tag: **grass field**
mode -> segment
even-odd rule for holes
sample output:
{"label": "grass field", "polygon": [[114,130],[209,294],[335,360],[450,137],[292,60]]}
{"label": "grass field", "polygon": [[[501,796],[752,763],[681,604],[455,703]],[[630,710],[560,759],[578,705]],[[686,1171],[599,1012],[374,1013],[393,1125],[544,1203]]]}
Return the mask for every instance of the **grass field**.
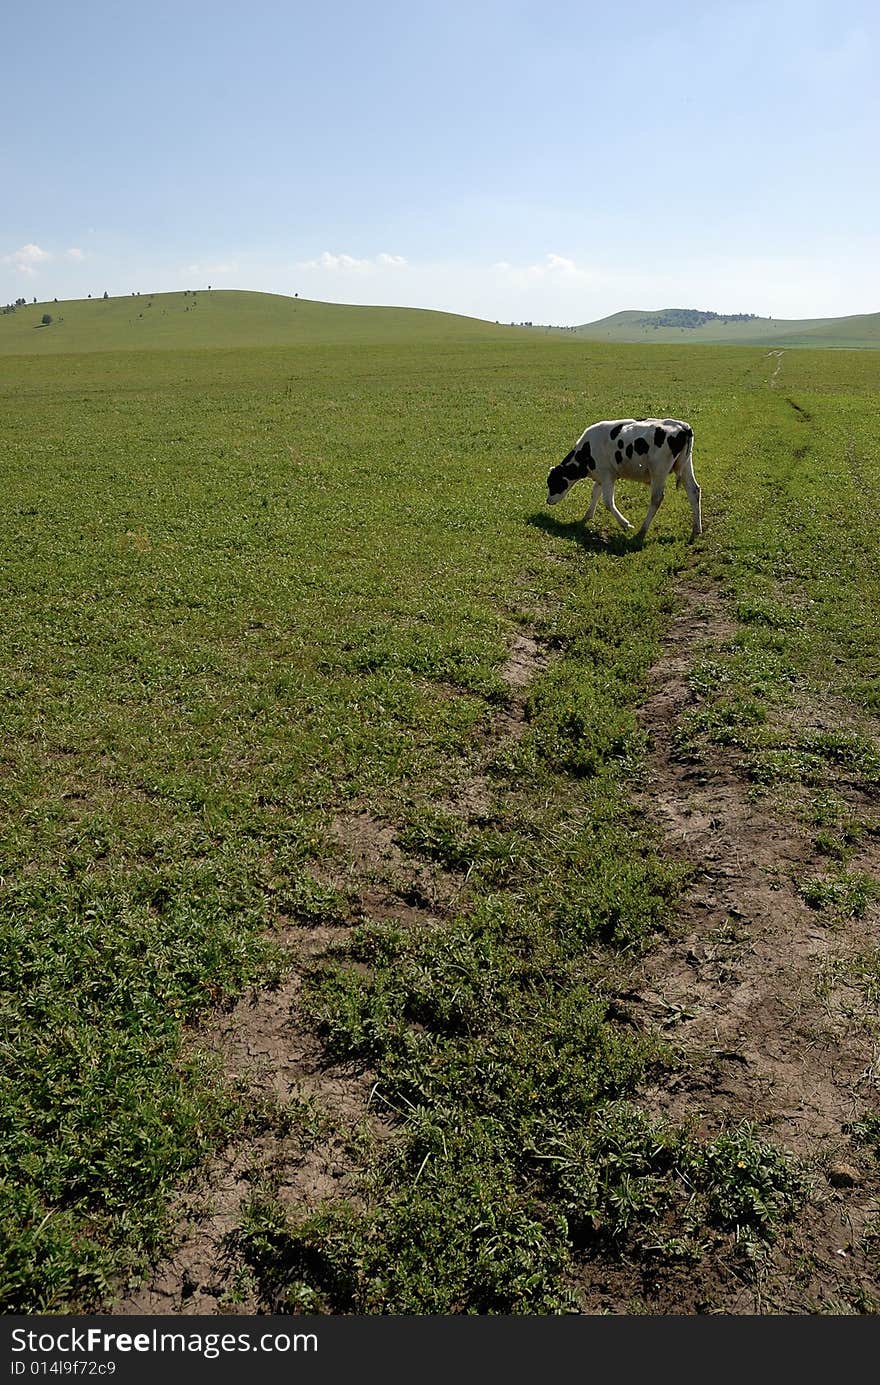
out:
{"label": "grass field", "polygon": [[[256,1169],[234,1238],[238,1292],[278,1311],[551,1313],[576,1306],[584,1261],[695,1264],[722,1245],[746,1250],[745,1274],[803,1202],[808,1174],[760,1124],[662,1124],[639,1107],[638,1091],[682,1062],[663,1030],[625,1022],[616,999],[632,964],[671,929],[688,872],[665,852],[660,825],[632,800],[651,748],[637,712],[678,602],[677,585],[698,576],[718,584],[744,635],[705,676],[698,719],[685,728],[695,757],[737,736],[766,792],[816,783],[842,759],[864,796],[877,784],[877,355],[798,351],[777,365],[758,349],[610,347],[515,333],[440,315],[279,303],[270,318],[224,348],[221,296],[202,294],[189,314],[180,295],[59,306],[66,321],[38,330],[23,311],[1,321],[3,403],[4,777],[0,905],[2,1303],[7,1311],[68,1311],[110,1303],[169,1245],[171,1198],[218,1148],[280,1129],[301,1163],[334,1132],[320,1093],[284,1104],[230,1081],[204,1037],[248,986],[305,977],[295,1016],[335,1067],[367,1072],[381,1099],[384,1137],[345,1135],[349,1196],[316,1208],[282,1195],[278,1170]],[[687,505],[672,492],[640,551],[598,521],[586,535],[579,495],[551,514],[543,507],[545,475],[591,419],[646,414],[681,416],[693,424],[707,535],[689,550]],[[340,827],[365,817],[392,830],[398,852],[455,885],[454,896],[374,907],[330,872]],[[857,727],[847,739],[793,739],[776,710],[831,690]],[[502,674],[517,634],[542,651],[535,678],[520,696]],[[647,495],[621,488],[622,508],[638,520]]]}

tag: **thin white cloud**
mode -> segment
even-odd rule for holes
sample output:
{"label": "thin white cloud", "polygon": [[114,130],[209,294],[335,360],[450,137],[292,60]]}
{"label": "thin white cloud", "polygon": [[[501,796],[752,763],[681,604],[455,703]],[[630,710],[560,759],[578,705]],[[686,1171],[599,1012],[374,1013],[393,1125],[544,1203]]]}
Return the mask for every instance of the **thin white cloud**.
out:
{"label": "thin white cloud", "polygon": [[84,253],[82,249],[77,247],[71,247],[65,252],[68,259],[74,261],[82,261],[84,258]]}
{"label": "thin white cloud", "polygon": [[548,251],[541,261],[523,266],[518,266],[506,261],[499,261],[492,265],[493,270],[516,277],[526,277],[539,280],[552,276],[570,276],[583,281],[593,281],[596,277],[594,272],[578,266],[574,260]]}
{"label": "thin white cloud", "polygon": [[381,253],[375,259],[365,258],[357,258],[345,253],[335,254],[325,251],[317,258],[299,262],[296,267],[304,270],[317,269],[332,273],[347,272],[365,273],[371,271],[378,267],[385,268],[399,268],[405,266],[407,262],[403,256]]}
{"label": "thin white cloud", "polygon": [[578,270],[573,260],[552,253],[548,253],[546,257],[546,263],[544,267],[546,272],[552,272],[559,271],[572,273],[583,272]]}
{"label": "thin white cloud", "polygon": [[328,272],[351,271],[360,271],[369,268],[370,262],[365,259],[358,259],[347,254],[336,255],[325,251],[318,258],[304,261],[299,263],[298,268],[307,269],[320,269]]}
{"label": "thin white cloud", "polygon": [[19,272],[30,275],[35,273],[37,266],[51,258],[51,254],[34,243],[28,243],[10,254],[3,256],[3,262],[14,265]]}

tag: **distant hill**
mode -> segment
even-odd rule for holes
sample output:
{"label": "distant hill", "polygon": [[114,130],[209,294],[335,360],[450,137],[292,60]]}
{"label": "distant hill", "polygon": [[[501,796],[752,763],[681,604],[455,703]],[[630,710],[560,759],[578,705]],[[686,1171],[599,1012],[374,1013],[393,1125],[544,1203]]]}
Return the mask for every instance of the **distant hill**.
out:
{"label": "distant hill", "polygon": [[[450,341],[511,334],[512,329],[474,318],[429,310],[331,304],[273,294],[217,289],[27,304],[9,313],[0,313],[0,355],[106,351],[262,347],[299,344],[362,343],[405,343],[410,340]],[[54,319],[48,326],[41,325],[45,313]]]}
{"label": "distant hill", "polygon": [[[410,341],[446,343],[522,335],[524,330],[572,340],[616,342],[648,342],[866,348],[880,348],[880,313],[828,319],[783,320],[678,308],[650,312],[628,311],[573,328],[533,327],[531,323],[509,326],[455,314],[422,309],[333,304],[275,294],[218,289],[25,304],[0,315],[0,355],[46,355],[108,351],[267,347],[304,344],[405,344]],[[53,319],[47,326],[41,322],[46,313]]]}
{"label": "distant hill", "polygon": [[572,329],[576,336],[591,340],[614,342],[648,342],[796,346],[867,348],[880,348],[880,313],[835,318],[796,320],[764,318],[749,314],[722,314],[692,309],[665,309],[654,312],[629,310]]}

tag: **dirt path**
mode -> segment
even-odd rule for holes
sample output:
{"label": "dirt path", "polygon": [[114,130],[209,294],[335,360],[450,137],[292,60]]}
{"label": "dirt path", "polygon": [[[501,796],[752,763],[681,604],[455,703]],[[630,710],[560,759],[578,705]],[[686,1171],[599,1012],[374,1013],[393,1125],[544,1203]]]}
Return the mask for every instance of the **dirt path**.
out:
{"label": "dirt path", "polygon": [[[870,1228],[880,1209],[880,1182],[872,1154],[852,1141],[852,1125],[878,1106],[880,1067],[876,1020],[853,974],[853,962],[877,946],[880,911],[875,904],[864,917],[834,924],[808,906],[797,892],[794,878],[820,862],[810,832],[797,819],[751,799],[733,752],[716,751],[712,763],[694,767],[677,758],[673,735],[679,717],[692,699],[686,678],[694,653],[717,648],[734,632],[715,590],[707,584],[683,590],[684,608],[672,627],[664,654],[652,672],[650,695],[641,714],[652,743],[648,781],[641,797],[646,812],[662,824],[671,851],[695,870],[679,916],[679,936],[651,952],[628,1000],[647,1021],[661,1022],[686,1059],[674,1082],[642,1094],[652,1113],[697,1120],[707,1134],[745,1118],[808,1164],[814,1188],[803,1218],[778,1247],[756,1286],[710,1283],[710,1270],[697,1271],[684,1291],[683,1307],[667,1305],[661,1311],[690,1311],[701,1299],[726,1312],[857,1311],[872,1302],[880,1311],[880,1262]],[[877,837],[869,838],[852,866],[880,878]],[[852,807],[865,811],[864,797],[852,789]]]}
{"label": "dirt path", "polygon": [[[657,946],[641,965],[623,1000],[637,1022],[662,1031],[681,1051],[683,1062],[668,1083],[639,1093],[640,1103],[653,1115],[694,1122],[708,1138],[744,1119],[808,1165],[813,1189],[804,1213],[756,1274],[745,1276],[734,1258],[645,1278],[645,1265],[595,1263],[582,1283],[589,1312],[629,1313],[636,1299],[663,1313],[799,1313],[880,1311],[880,1264],[876,1250],[880,1181],[874,1156],[853,1140],[852,1126],[880,1104],[880,1053],[876,1028],[852,963],[877,944],[880,909],[835,925],[808,907],[797,893],[796,878],[817,861],[813,838],[796,817],[752,800],[733,753],[716,752],[711,764],[693,765],[678,759],[673,734],[691,698],[687,676],[695,655],[717,650],[735,632],[716,589],[707,582],[682,587],[682,607],[651,677],[642,717],[652,745],[640,805],[662,828],[670,851],[694,870],[674,935]],[[365,919],[393,918],[412,927],[451,918],[467,903],[467,879],[409,857],[400,849],[393,826],[366,808],[335,820],[321,880],[351,900],[351,917],[332,927],[278,926],[290,956],[290,975],[281,987],[246,997],[219,1021],[213,1041],[228,1073],[250,1089],[259,1088],[299,1116],[290,1132],[270,1120],[234,1140],[177,1208],[176,1250],[143,1286],[117,1303],[114,1312],[144,1314],[258,1312],[261,1306],[252,1286],[232,1269],[225,1248],[253,1186],[269,1187],[287,1207],[307,1210],[330,1198],[357,1199],[355,1146],[395,1138],[395,1126],[384,1118],[370,1075],[327,1063],[319,1042],[299,1016],[298,994],[309,966]],[[527,687],[547,662],[535,640],[525,632],[515,637],[503,675],[511,696],[446,809],[476,821],[491,811],[491,783],[483,770],[501,745],[521,735]],[[879,839],[870,836],[852,866],[880,876]]]}
{"label": "dirt path", "polygon": [[775,368],[770,378],[769,383],[771,388],[775,388],[778,377],[781,369],[783,353],[783,350],[772,350],[767,353],[767,357],[774,357],[778,358]]}
{"label": "dirt path", "polygon": [[[310,966],[349,936],[354,926],[369,920],[393,920],[403,927],[439,923],[454,916],[467,902],[467,879],[408,855],[397,844],[395,827],[367,808],[338,817],[331,826],[327,856],[313,872],[320,882],[350,901],[349,917],[335,926],[298,926],[280,918],[276,937],[289,955],[289,975],[280,987],[250,993],[198,1037],[217,1053],[226,1076],[245,1092],[270,1099],[268,1117],[240,1134],[202,1170],[191,1189],[177,1198],[173,1251],[143,1283],[118,1299],[110,1312],[133,1315],[255,1313],[262,1307],[251,1283],[237,1271],[228,1251],[229,1237],[239,1225],[246,1202],[256,1187],[269,1190],[286,1206],[304,1214],[326,1201],[343,1198],[357,1204],[356,1148],[394,1138],[395,1126],[385,1119],[369,1072],[328,1062],[320,1041],[300,1013],[299,996]],[[517,740],[524,730],[524,706],[530,682],[548,663],[535,639],[523,630],[514,637],[501,676],[509,690],[508,705],[497,713],[470,771],[443,806],[464,819],[479,819],[490,809],[491,787],[484,769],[501,744]]]}

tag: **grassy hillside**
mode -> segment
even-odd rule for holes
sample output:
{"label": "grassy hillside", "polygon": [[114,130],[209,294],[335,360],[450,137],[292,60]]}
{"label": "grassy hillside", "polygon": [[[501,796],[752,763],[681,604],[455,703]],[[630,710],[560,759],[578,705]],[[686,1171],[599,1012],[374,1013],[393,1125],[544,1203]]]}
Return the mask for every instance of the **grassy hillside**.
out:
{"label": "grassy hillside", "polygon": [[664,314],[629,310],[577,327],[574,332],[585,339],[621,343],[655,342],[664,343],[714,344],[856,348],[880,348],[880,313],[864,314],[837,318],[796,320],[756,318],[740,322],[711,321],[694,328],[653,325],[653,320],[661,318]]}
{"label": "grassy hillside", "polygon": [[[331,304],[270,294],[224,290],[208,290],[30,304],[0,317],[0,354],[50,354],[173,348],[177,349],[267,347],[303,343],[370,343],[469,339],[502,335],[511,331],[477,319],[421,309],[372,307]],[[40,321],[47,312],[54,318],[48,327]]]}
{"label": "grassy hillside", "polygon": [[[144,350],[243,349],[275,346],[468,342],[525,335],[522,328],[513,328],[470,317],[421,309],[333,304],[272,294],[227,290],[209,290],[28,304],[0,318],[0,355],[37,355]],[[880,314],[796,321],[755,318],[741,322],[711,321],[694,328],[650,324],[665,314],[630,310],[560,333],[553,329],[532,329],[529,334],[617,343],[701,344],[880,348]],[[48,313],[54,320],[43,326],[42,317]]]}

